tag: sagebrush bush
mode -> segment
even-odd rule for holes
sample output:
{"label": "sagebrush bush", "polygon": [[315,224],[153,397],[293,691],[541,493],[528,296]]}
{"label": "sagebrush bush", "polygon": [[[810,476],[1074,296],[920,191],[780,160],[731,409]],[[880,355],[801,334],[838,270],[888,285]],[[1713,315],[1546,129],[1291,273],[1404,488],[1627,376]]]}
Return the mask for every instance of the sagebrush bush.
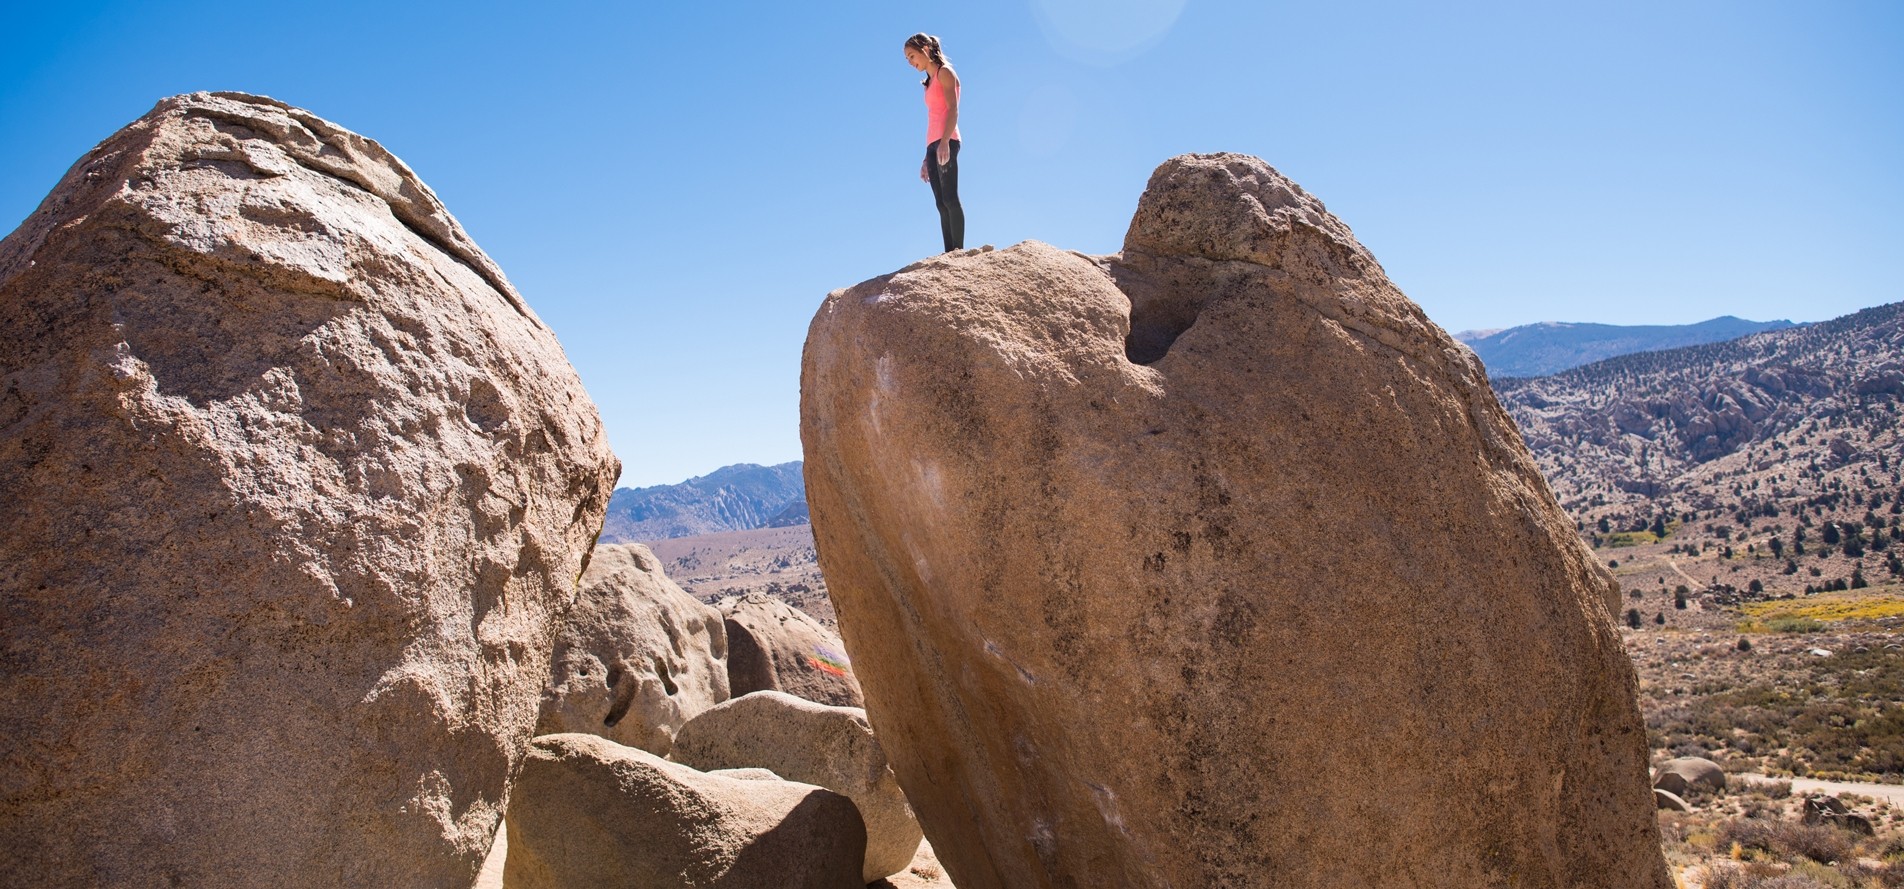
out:
{"label": "sagebrush bush", "polygon": [[1735,778],[1737,792],[1744,795],[1759,795],[1774,800],[1785,799],[1791,797],[1792,785],[1790,780],[1760,780],[1748,778]]}
{"label": "sagebrush bush", "polygon": [[1883,839],[1876,856],[1882,859],[1904,863],[1904,835],[1895,834]]}
{"label": "sagebrush bush", "polygon": [[[1876,836],[1867,838],[1832,824],[1806,825],[1800,819],[1801,801],[1789,796],[1781,803],[1768,798],[1765,791],[1778,782],[1744,780],[1707,809],[1686,813],[1660,812],[1657,821],[1664,854],[1675,872],[1693,866],[1692,884],[1708,889],[1904,889],[1904,836],[1892,829],[1881,829]],[[1873,821],[1897,820],[1898,813],[1882,802],[1870,802],[1878,809]]]}
{"label": "sagebrush bush", "polygon": [[[1779,674],[1746,684],[1712,683],[1696,685],[1690,697],[1654,697],[1641,700],[1651,746],[1664,752],[1703,744],[1716,753],[1736,754],[1763,770],[1787,768],[1801,774],[1869,780],[1869,776],[1904,776],[1904,658],[1885,650],[1839,652],[1828,658],[1806,658]],[[1789,763],[1776,756],[1779,750],[1791,750]]]}
{"label": "sagebrush bush", "polygon": [[1767,864],[1749,862],[1743,865],[1735,864],[1716,864],[1707,866],[1704,873],[1704,889],[1835,889],[1831,885],[1804,874],[1780,871]]}
{"label": "sagebrush bush", "polygon": [[1852,838],[1840,828],[1824,825],[1808,825],[1794,822],[1755,818],[1744,818],[1730,821],[1719,826],[1718,839],[1722,847],[1737,844],[1741,849],[1757,850],[1779,857],[1801,857],[1825,864],[1850,859],[1854,848]]}

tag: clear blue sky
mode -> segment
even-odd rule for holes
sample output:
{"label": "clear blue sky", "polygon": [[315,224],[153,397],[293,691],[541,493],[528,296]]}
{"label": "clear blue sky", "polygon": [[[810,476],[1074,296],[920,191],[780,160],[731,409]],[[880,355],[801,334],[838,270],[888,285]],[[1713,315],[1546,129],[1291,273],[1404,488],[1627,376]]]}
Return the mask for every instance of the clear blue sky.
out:
{"label": "clear blue sky", "polygon": [[806,324],[824,294],[938,251],[938,230],[927,187],[916,179],[925,136],[918,75],[904,64],[900,43],[915,30],[939,34],[964,80],[962,187],[971,245],[1036,239],[1087,252],[1116,251],[1148,172],[1174,153],[1229,150],[1261,156],[1319,196],[1358,233],[1401,287],[1449,331],[1551,320],[1683,324],[1723,314],[1814,321],[1904,297],[1904,3],[1886,2],[1466,3],[1416,4],[1169,0],[765,4],[182,3],[9,4],[0,28],[0,228],[16,226],[84,151],[170,94],[218,88],[274,95],[382,142],[419,172],[557,332],[604,415],[629,486],[675,482],[729,463],[797,460],[798,365]]}

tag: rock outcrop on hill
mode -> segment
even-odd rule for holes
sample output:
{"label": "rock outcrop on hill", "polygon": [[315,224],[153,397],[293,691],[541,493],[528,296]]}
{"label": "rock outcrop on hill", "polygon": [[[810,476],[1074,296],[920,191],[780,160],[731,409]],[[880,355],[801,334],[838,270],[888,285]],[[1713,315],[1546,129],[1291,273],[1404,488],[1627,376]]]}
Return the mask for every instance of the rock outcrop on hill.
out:
{"label": "rock outcrop on hill", "polygon": [[859,889],[866,834],[852,800],[817,786],[780,780],[770,775],[710,775],[589,734],[559,734],[536,738],[518,778],[508,817],[508,857],[504,867],[504,889],[574,889],[578,887],[628,887],[632,889]]}
{"label": "rock outcrop on hill", "polygon": [[0,871],[35,886],[469,885],[501,817],[507,780],[530,738],[558,619],[571,602],[618,471],[596,412],[555,338],[423,183],[377,143],[269,98],[201,93],[168,99],[83,157],[22,227],[0,243],[0,468],[1,732]]}
{"label": "rock outcrop on hill", "polygon": [[554,655],[553,676],[545,693],[536,735],[586,731],[666,757],[681,726],[697,714],[728,699],[727,641],[721,612],[693,598],[668,579],[653,553],[639,544],[599,544],[580,583],[581,591],[558,636]]}
{"label": "rock outcrop on hill", "polygon": [[830,295],[810,327],[801,382],[808,493],[819,554],[878,736],[950,876],[960,887],[1106,885],[1666,887],[1631,669],[1611,624],[1617,589],[1574,534],[1472,356],[1401,295],[1343,224],[1294,184],[1252,157],[1176,157],[1153,174],[1119,256],[1089,258],[1036,243],[944,255]]}
{"label": "rock outcrop on hill", "polygon": [[734,698],[697,716],[682,729],[672,759],[705,772],[721,769],[765,769],[783,779],[824,787],[852,798],[860,812],[867,836],[863,880],[868,883],[906,870],[924,836],[864,713],[860,708],[828,706],[775,691],[761,691]]}
{"label": "rock outcrop on hill", "polygon": [[851,707],[863,707],[863,694],[842,641],[814,618],[762,592],[722,600],[718,607],[724,616],[729,648],[727,665],[731,695],[736,697],[763,690],[779,691],[824,704]]}

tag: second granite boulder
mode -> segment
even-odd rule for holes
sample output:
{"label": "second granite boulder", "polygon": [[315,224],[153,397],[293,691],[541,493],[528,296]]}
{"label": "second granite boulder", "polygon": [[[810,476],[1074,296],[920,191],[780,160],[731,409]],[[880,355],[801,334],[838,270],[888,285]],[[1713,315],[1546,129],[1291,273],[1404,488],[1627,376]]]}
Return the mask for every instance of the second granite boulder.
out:
{"label": "second granite boulder", "polygon": [[761,691],[736,698],[696,716],[679,733],[673,758],[701,770],[763,768],[787,780],[817,785],[847,795],[859,807],[868,835],[863,879],[870,882],[907,869],[923,835],[862,709],[830,706],[774,691]]}
{"label": "second granite boulder", "polygon": [[666,577],[653,553],[639,544],[599,545],[581,582],[581,593],[557,639],[552,680],[545,691],[537,733],[588,732],[665,757],[679,728],[696,714],[727,699],[726,637],[720,612],[692,597]]}

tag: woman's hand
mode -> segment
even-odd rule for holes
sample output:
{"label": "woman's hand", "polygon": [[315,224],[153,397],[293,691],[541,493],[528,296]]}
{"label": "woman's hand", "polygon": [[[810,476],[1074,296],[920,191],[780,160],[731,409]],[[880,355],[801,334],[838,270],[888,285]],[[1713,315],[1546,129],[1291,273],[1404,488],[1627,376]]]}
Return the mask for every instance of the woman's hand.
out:
{"label": "woman's hand", "polygon": [[937,160],[942,169],[949,164],[951,156],[950,142],[950,138],[948,137],[940,140],[937,144]]}
{"label": "woman's hand", "polygon": [[926,162],[922,161],[919,175],[921,180],[924,181],[929,182]]}

